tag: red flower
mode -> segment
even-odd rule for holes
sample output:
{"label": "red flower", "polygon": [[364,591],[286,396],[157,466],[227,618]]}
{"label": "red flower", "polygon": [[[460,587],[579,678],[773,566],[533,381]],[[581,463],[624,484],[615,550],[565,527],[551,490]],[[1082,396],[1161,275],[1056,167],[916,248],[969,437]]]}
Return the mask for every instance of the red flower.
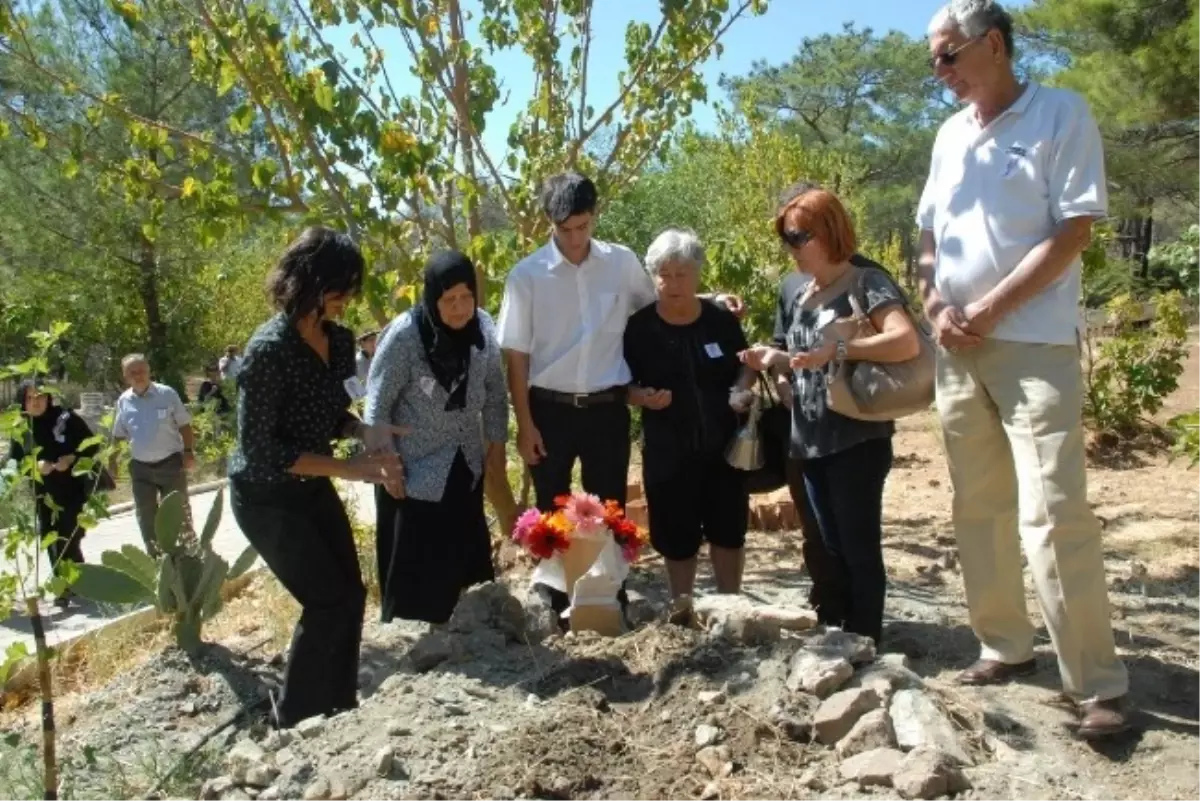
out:
{"label": "red flower", "polygon": [[539,558],[544,559],[551,558],[555,553],[567,550],[569,546],[569,539],[564,533],[555,527],[544,523],[540,523],[531,530],[527,536],[525,544],[530,553]]}

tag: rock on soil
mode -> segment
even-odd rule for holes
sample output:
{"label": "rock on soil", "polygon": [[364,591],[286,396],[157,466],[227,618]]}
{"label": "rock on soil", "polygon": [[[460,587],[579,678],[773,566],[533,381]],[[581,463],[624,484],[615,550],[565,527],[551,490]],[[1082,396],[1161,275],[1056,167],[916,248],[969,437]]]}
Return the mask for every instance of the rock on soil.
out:
{"label": "rock on soil", "polygon": [[693,610],[699,623],[714,637],[724,637],[733,642],[748,645],[768,645],[780,639],[781,626],[779,620],[764,616],[760,611],[762,607],[749,598],[739,595],[708,595],[695,599]]}
{"label": "rock on soil", "polygon": [[857,721],[846,735],[837,741],[836,751],[843,759],[861,753],[878,748],[893,748],[896,744],[890,717],[886,708],[870,710]]}
{"label": "rock on soil", "polygon": [[813,726],[819,741],[827,745],[833,745],[843,738],[866,712],[876,708],[880,705],[880,699],[873,689],[857,688],[840,691],[826,698],[818,708],[814,717]]}
{"label": "rock on soil", "polygon": [[926,746],[938,749],[964,764],[970,764],[971,760],[959,740],[955,728],[947,716],[928,693],[922,690],[899,690],[894,694],[890,706],[890,713],[897,743],[903,749],[908,750]]}
{"label": "rock on soil", "polygon": [[820,698],[828,696],[846,683],[854,675],[854,669],[848,660],[839,656],[823,656],[803,647],[793,656],[790,673],[787,682],[788,688],[794,691],[802,690]]}
{"label": "rock on soil", "polygon": [[958,793],[970,788],[970,783],[959,767],[956,758],[935,748],[921,747],[915,749],[905,756],[898,769],[893,776],[893,785],[902,797],[910,799],[932,799],[952,793]]}
{"label": "rock on soil", "polygon": [[857,782],[861,787],[878,786],[888,787],[892,786],[894,774],[898,771],[906,755],[897,749],[879,748],[856,755],[843,761],[838,770],[844,779]]}

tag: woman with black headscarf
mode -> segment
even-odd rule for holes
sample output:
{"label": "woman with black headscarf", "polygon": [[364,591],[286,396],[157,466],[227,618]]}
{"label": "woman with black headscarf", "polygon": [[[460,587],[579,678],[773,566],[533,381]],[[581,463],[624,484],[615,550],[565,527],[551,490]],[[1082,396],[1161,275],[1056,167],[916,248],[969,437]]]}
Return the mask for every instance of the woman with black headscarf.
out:
{"label": "woman with black headscarf", "polygon": [[[33,381],[25,381],[19,387],[18,400],[28,419],[28,426],[24,436],[10,444],[10,457],[19,463],[27,456],[36,454],[36,468],[42,480],[34,485],[38,533],[43,538],[52,531],[58,535],[56,540],[47,546],[48,557],[57,574],[63,561],[80,563],[84,561],[81,544],[84,532],[77,523],[96,482],[95,474],[90,472],[74,475],[73,467],[80,458],[93,458],[99,447],[97,443],[81,449],[84,442],[94,436],[86,422],[72,411],[60,407],[52,395],[43,391],[43,387]],[[60,608],[67,609],[71,598],[69,590],[54,601]]]}
{"label": "woman with black headscarf", "polygon": [[379,492],[378,558],[384,622],[397,617],[441,624],[448,620],[463,589],[494,578],[488,530],[483,505],[483,465],[502,464],[508,413],[500,351],[491,317],[477,307],[475,266],[459,251],[435,253],[426,266],[422,302],[390,323],[379,343],[369,372],[366,423],[401,426],[409,432],[394,442],[402,462],[404,479],[395,500]]}

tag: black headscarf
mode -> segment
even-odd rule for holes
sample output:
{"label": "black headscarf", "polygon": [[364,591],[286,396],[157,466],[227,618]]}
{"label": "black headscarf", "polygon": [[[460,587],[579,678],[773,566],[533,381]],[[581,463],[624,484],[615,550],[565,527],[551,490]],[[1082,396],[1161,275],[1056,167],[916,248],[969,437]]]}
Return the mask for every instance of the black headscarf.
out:
{"label": "black headscarf", "polygon": [[[29,418],[29,433],[33,443],[40,447],[48,447],[51,440],[63,442],[66,415],[62,408],[58,406],[55,395],[49,395],[46,410],[40,415]],[[43,393],[45,388],[40,381],[24,380],[18,387],[17,398],[23,413],[28,395]]]}
{"label": "black headscarf", "polygon": [[465,408],[468,372],[472,347],[481,349],[485,346],[477,311],[463,328],[456,330],[445,325],[440,316],[437,305],[438,301],[445,292],[462,283],[475,295],[476,291],[475,267],[465,255],[457,251],[448,250],[435,253],[427,263],[424,275],[424,289],[421,305],[414,312],[425,354],[435,379],[450,395],[445,407],[447,411]]}

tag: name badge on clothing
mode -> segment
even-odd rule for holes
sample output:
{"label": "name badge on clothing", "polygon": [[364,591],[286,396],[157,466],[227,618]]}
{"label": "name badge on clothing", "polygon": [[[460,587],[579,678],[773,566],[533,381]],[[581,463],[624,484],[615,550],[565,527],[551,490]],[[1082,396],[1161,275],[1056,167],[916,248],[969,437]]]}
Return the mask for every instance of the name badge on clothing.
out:
{"label": "name badge on clothing", "polygon": [[168,409],[157,409],[157,419],[161,421],[167,419],[169,411]]}
{"label": "name badge on clothing", "polygon": [[714,342],[705,345],[705,351],[710,358],[720,358],[723,354],[719,344]]}
{"label": "name badge on clothing", "polygon": [[367,391],[360,379],[356,376],[352,376],[344,380],[344,387],[351,400],[358,400],[366,396]]}
{"label": "name badge on clothing", "polygon": [[432,397],[433,392],[437,382],[432,377],[426,376],[422,376],[418,382],[421,389],[427,397]]}
{"label": "name badge on clothing", "polygon": [[832,308],[824,308],[818,313],[815,326],[818,329],[823,328],[836,320],[836,311]]}

